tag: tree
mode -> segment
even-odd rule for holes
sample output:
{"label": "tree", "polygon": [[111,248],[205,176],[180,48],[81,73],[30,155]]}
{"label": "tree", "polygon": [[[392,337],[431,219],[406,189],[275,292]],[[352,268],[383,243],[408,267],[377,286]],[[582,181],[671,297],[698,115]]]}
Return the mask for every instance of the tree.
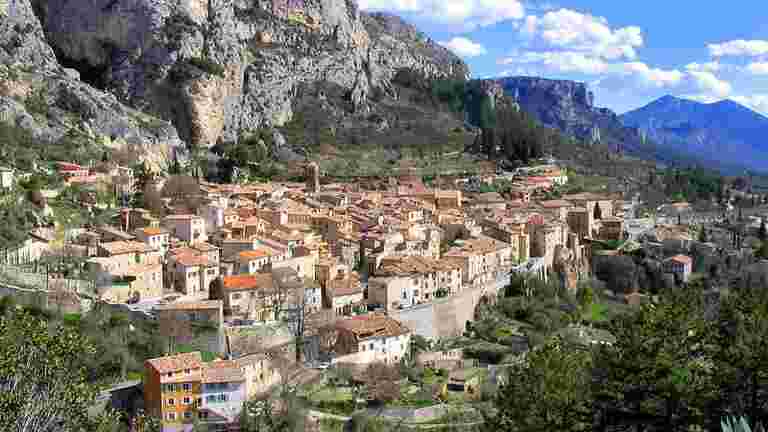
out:
{"label": "tree", "polygon": [[635,425],[643,425],[666,431],[682,431],[691,426],[704,426],[707,408],[717,393],[712,370],[706,360],[711,353],[711,346],[708,342],[711,335],[711,325],[704,319],[702,294],[696,287],[687,287],[678,291],[665,292],[660,303],[644,305],[635,313],[620,316],[612,322],[609,329],[617,341],[611,345],[602,346],[594,353],[594,370],[593,393],[599,414],[599,426],[595,431],[604,431],[610,427],[625,427]]}
{"label": "tree", "polygon": [[709,240],[707,234],[706,228],[704,227],[703,226],[699,232],[699,236],[698,241],[702,243],[707,243]]}
{"label": "tree", "polygon": [[765,422],[768,417],[763,407],[768,403],[768,382],[765,377],[768,372],[768,345],[764,343],[768,338],[768,296],[758,290],[752,289],[744,289],[724,299],[720,308],[720,322],[713,342],[718,349],[714,358],[715,368],[718,372],[718,380],[721,387],[720,413],[735,412],[745,413],[754,422]]}
{"label": "tree", "polygon": [[365,382],[369,399],[381,402],[389,402],[400,398],[400,387],[399,383],[400,375],[397,367],[378,362],[369,365],[365,372]]}
{"label": "tree", "polygon": [[760,226],[758,232],[758,237],[761,241],[765,242],[768,238],[768,230],[766,229],[766,225],[765,218],[761,218],[761,221]]}
{"label": "tree", "polygon": [[295,388],[289,387],[272,394],[267,398],[260,400],[256,399],[245,402],[240,417],[240,432],[299,432],[305,430],[305,418],[306,408],[298,397]]}
{"label": "tree", "polygon": [[84,356],[95,355],[95,350],[92,344],[75,330],[61,324],[50,327],[44,320],[22,312],[0,317],[0,425],[6,430],[25,432],[81,431],[88,430],[105,431],[114,430],[115,420],[103,416],[93,419],[86,414],[96,395],[96,388],[87,383],[87,367],[82,360]]}
{"label": "tree", "polygon": [[519,432],[536,431],[592,431],[592,417],[590,387],[591,378],[590,357],[588,352],[569,349],[563,346],[561,341],[556,340],[530,352],[524,362],[512,366],[503,386],[499,390],[494,401],[496,415],[486,415],[486,430]]}

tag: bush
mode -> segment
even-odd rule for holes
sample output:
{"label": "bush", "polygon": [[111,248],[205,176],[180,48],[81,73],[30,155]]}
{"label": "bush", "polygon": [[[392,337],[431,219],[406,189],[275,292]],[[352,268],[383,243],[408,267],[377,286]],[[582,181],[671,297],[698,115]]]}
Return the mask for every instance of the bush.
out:
{"label": "bush", "polygon": [[197,57],[193,57],[188,60],[189,64],[198,68],[209,74],[221,77],[224,77],[225,71],[224,67],[214,62],[207,58]]}
{"label": "bush", "polygon": [[46,90],[42,87],[38,87],[31,92],[25,99],[24,104],[28,112],[48,118],[50,107],[46,95]]}

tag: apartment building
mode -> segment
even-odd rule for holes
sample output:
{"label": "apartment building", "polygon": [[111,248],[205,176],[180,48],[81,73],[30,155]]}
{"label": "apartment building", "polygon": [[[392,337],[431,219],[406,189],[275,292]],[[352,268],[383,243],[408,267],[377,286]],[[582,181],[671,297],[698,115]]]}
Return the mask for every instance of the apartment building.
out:
{"label": "apartment building", "polygon": [[151,416],[161,419],[162,428],[163,432],[187,432],[194,421],[195,417],[199,417],[197,407],[202,404],[202,372],[204,365],[200,352],[194,352],[147,360],[145,364],[145,374],[143,382],[145,411]]}
{"label": "apartment building", "polygon": [[382,261],[382,266],[376,271],[375,276],[369,280],[369,302],[383,305],[386,310],[412,306],[455,294],[462,290],[463,279],[462,275],[463,267],[459,260],[441,260],[419,257],[408,257],[406,258],[387,258]]}
{"label": "apartment building", "polygon": [[163,223],[171,232],[173,236],[190,244],[201,242],[206,242],[208,238],[206,232],[205,220],[201,216],[186,214],[188,215],[171,215],[167,216],[163,219]]}

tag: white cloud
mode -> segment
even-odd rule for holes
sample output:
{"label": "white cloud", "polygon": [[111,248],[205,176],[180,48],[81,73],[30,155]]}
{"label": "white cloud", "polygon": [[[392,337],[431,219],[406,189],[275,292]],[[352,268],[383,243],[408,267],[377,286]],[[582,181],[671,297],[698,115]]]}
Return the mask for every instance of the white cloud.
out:
{"label": "white cloud", "polygon": [[530,16],[526,17],[522,32],[531,42],[541,44],[545,50],[559,50],[581,52],[599,58],[610,60],[614,60],[623,58],[632,60],[637,57],[636,48],[643,45],[642,30],[638,27],[634,26],[612,29],[605,18],[584,14],[568,9],[560,9],[556,11],[547,12],[540,17]]}
{"label": "white cloud", "polygon": [[716,72],[722,69],[724,67],[720,63],[716,61],[711,61],[713,62],[699,63],[695,62],[687,64],[684,68],[688,71],[699,71],[712,72]]}
{"label": "white cloud", "polygon": [[730,99],[741,104],[746,106],[761,114],[768,116],[768,94],[754,94],[750,96],[732,96]]}
{"label": "white cloud", "polygon": [[413,13],[428,19],[447,24],[460,24],[468,28],[491,25],[502,21],[522,19],[525,15],[524,5],[518,0],[359,0],[360,9],[367,10],[389,11],[399,13]]}
{"label": "white cloud", "polygon": [[577,52],[551,52],[527,52],[511,56],[501,60],[499,64],[516,64],[535,65],[543,69],[554,72],[570,73],[593,74],[599,74],[608,71],[608,65],[600,59],[596,58]]}
{"label": "white cloud", "polygon": [[693,71],[689,70],[688,73],[699,90],[708,94],[719,97],[725,97],[731,94],[732,90],[731,84],[716,77],[713,73],[704,71]]}
{"label": "white cloud", "polygon": [[667,70],[656,68],[652,68],[642,62],[629,62],[625,63],[617,64],[612,67],[619,74],[626,75],[630,75],[634,77],[643,85],[649,87],[671,87],[680,83],[684,77],[683,73],[677,70]]}
{"label": "white cloud", "polygon": [[754,62],[746,65],[746,71],[754,75],[768,75],[768,62]]}
{"label": "white cloud", "polygon": [[709,44],[708,47],[710,54],[714,57],[734,56],[755,57],[768,54],[768,40],[734,40],[716,44]]}
{"label": "white cloud", "polygon": [[486,49],[482,45],[464,37],[455,37],[448,41],[439,42],[439,44],[445,47],[462,57],[476,57],[487,53]]}

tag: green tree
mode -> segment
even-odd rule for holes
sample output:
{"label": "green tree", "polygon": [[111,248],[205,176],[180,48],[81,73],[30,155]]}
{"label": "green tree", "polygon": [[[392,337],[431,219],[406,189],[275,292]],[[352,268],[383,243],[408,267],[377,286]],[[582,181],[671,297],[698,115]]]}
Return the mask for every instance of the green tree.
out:
{"label": "green tree", "polygon": [[589,352],[567,349],[560,341],[556,340],[530,352],[523,363],[512,367],[509,372],[504,385],[500,388],[494,401],[495,414],[491,415],[486,414],[486,430],[518,432],[577,431],[592,431],[592,415],[590,389],[591,375]]}
{"label": "green tree", "polygon": [[87,367],[82,360],[84,356],[91,356],[95,354],[94,346],[74,329],[60,324],[49,326],[45,320],[20,312],[0,317],[0,424],[3,430],[22,432],[73,431],[112,431],[116,426],[115,418],[109,413],[96,418],[89,417],[88,410],[96,395],[96,388],[87,382]]}
{"label": "green tree", "polygon": [[768,297],[765,293],[755,289],[746,289],[734,293],[723,300],[720,307],[720,324],[713,344],[718,348],[714,359],[721,389],[720,411],[724,414],[731,412],[745,413],[754,422],[766,419],[765,407],[768,403],[768,346],[765,342],[768,338]]}
{"label": "green tree", "polygon": [[766,229],[766,225],[765,218],[761,218],[761,221],[758,232],[758,237],[761,241],[765,242],[768,238],[768,230]]}
{"label": "green tree", "polygon": [[636,313],[621,315],[611,323],[610,330],[617,340],[613,345],[600,347],[595,353],[594,360],[596,374],[593,391],[599,410],[600,426],[595,430],[603,432],[606,428],[633,425],[644,425],[671,432],[686,430],[691,426],[703,426],[705,419],[705,410],[718,392],[708,360],[711,348],[708,342],[711,335],[709,323],[703,319],[703,302],[701,292],[694,287],[688,287],[676,293],[664,293],[661,303],[642,306]]}

